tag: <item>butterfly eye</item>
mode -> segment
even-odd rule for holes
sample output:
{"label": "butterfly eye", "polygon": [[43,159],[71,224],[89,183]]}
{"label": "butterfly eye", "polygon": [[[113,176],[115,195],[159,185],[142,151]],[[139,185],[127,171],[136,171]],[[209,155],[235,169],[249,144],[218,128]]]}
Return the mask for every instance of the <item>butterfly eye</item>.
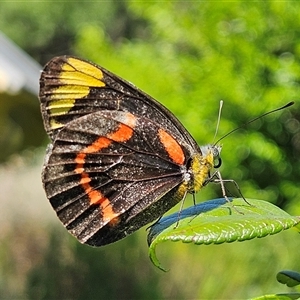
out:
{"label": "butterfly eye", "polygon": [[219,157],[215,160],[214,164],[215,162],[214,167],[215,168],[219,168],[220,167],[222,163],[222,159]]}
{"label": "butterfly eye", "polygon": [[215,145],[211,147],[214,160],[214,168],[219,168],[221,166],[222,162],[221,157],[220,159],[220,154],[221,148],[222,147],[218,146]]}

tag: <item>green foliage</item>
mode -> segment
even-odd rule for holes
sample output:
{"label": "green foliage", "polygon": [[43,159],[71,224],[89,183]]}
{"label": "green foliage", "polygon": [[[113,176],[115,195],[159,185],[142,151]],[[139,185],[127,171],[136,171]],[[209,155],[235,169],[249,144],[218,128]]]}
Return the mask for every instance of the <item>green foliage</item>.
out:
{"label": "green foliage", "polygon": [[[67,1],[63,2],[0,2],[0,29],[42,64],[55,55],[75,54],[98,63],[137,85],[167,106],[184,124],[200,144],[212,143],[220,99],[225,101],[218,138],[257,115],[294,100],[294,107],[256,122],[223,140],[221,176],[236,180],[245,196],[274,202],[294,215],[300,215],[298,200],[300,173],[299,153],[300,149],[299,107],[300,47],[299,16],[300,2],[264,1],[254,3],[247,1],[225,2],[196,1],[192,2],[177,1],[153,2],[130,1],[82,2]],[[42,236],[48,242],[47,247],[40,246],[42,238],[36,241],[31,237],[40,235],[33,231],[20,230],[18,236],[18,252],[15,248],[15,229],[11,225],[11,234],[1,234],[0,259],[0,289],[7,298],[25,298],[46,299],[62,297],[78,299],[85,297],[112,298],[122,295],[126,298],[243,298],[282,291],[270,279],[280,269],[287,268],[300,269],[297,250],[299,243],[289,231],[284,234],[244,243],[225,244],[221,246],[190,247],[190,245],[165,243],[159,256],[172,270],[166,274],[158,274],[147,259],[144,230],[114,245],[97,250],[83,246],[65,237],[55,238],[59,228],[42,231]],[[5,97],[0,103],[1,120],[7,120],[11,114],[22,119],[21,130],[16,130],[7,122],[1,123],[15,140],[7,138],[12,144],[21,143],[23,127],[29,132],[41,126],[37,121],[38,103],[37,99],[34,117],[24,123],[19,105],[3,104],[10,97]],[[41,184],[38,173],[35,183],[29,187],[15,182],[15,177],[5,170],[0,186],[3,192],[3,179],[11,178],[15,190],[33,189]],[[197,203],[221,194],[219,187],[210,185],[197,195]],[[17,199],[7,192],[5,199],[18,210]],[[36,223],[29,218],[26,227],[36,228],[46,221],[42,218]],[[34,132],[35,141],[25,145],[41,145],[44,139]],[[17,172],[26,178],[29,166],[25,165]],[[22,290],[21,276],[29,280]],[[19,290],[15,293],[13,281],[16,277]],[[31,203],[33,199],[20,196],[20,200]],[[21,260],[25,248],[31,255]],[[27,142],[31,134],[27,134],[23,140]],[[228,186],[229,190],[236,194],[234,187]],[[19,214],[26,218],[27,212],[23,211]],[[14,149],[25,149],[17,145]],[[179,212],[176,206],[172,212]],[[19,222],[18,214],[14,222]]]}
{"label": "green foliage", "polygon": [[[106,24],[114,18],[117,7],[108,1],[101,4],[101,9],[99,9],[99,3],[95,2],[89,2],[83,3],[70,1],[58,2],[53,1],[40,3],[33,3],[29,1],[12,2],[8,1],[2,1],[0,5],[1,16],[0,21],[0,27],[3,32],[31,55],[41,63],[46,63],[53,55],[70,53],[78,32],[83,24]],[[85,12],[83,15],[83,7]]]}
{"label": "green foliage", "polygon": [[39,107],[37,103],[37,99],[25,91],[18,95],[0,94],[0,163],[6,161],[12,154],[19,153],[28,149],[33,149],[39,146],[44,142],[45,136]]}
{"label": "green foliage", "polygon": [[[67,240],[63,240],[63,233],[57,234],[57,229],[50,229],[49,234],[50,235],[49,246],[44,253],[42,258],[43,264],[38,264],[33,268],[29,272],[26,285],[26,291],[29,299],[118,299],[121,294],[123,299],[156,299],[160,297],[157,289],[153,288],[157,283],[157,278],[151,270],[151,266],[147,264],[147,257],[143,251],[138,245],[135,236],[123,241],[123,247],[117,249],[115,245],[108,246],[107,248],[92,248],[80,244],[72,237],[68,236]],[[140,262],[145,265],[141,272],[136,272],[127,266],[135,258],[141,258]],[[122,249],[126,249],[125,253]]]}

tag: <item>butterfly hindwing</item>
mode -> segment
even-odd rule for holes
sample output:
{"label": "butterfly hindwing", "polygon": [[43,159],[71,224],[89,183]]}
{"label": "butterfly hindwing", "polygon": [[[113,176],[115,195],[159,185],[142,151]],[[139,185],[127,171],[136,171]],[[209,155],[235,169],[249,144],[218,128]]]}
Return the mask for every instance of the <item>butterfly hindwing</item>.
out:
{"label": "butterfly hindwing", "polygon": [[[132,218],[144,211],[152,204],[160,200],[164,194],[179,186],[182,182],[185,159],[187,153],[170,135],[168,142],[172,144],[172,150],[166,148],[164,142],[158,136],[167,134],[159,125],[146,118],[134,117],[132,114],[118,111],[100,111],[78,118],[66,124],[57,135],[44,168],[43,181],[47,195],[58,216],[66,227],[81,240],[85,242],[105,226],[116,226],[120,221],[119,216],[125,213],[127,218]],[[161,215],[161,211],[157,210],[143,222],[139,221],[139,227],[156,219]],[[127,222],[128,228],[134,226]],[[126,229],[125,222],[122,226]]]}

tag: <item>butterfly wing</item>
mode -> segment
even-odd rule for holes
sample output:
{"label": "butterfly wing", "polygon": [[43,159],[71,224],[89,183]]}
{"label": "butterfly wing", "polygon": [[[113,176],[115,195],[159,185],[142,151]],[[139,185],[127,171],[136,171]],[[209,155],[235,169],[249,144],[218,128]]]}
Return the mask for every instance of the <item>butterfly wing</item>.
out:
{"label": "butterfly wing", "polygon": [[201,157],[200,149],[193,139],[176,118],[166,108],[132,85],[104,69],[88,62],[72,57],[57,57],[49,62],[42,73],[40,83],[41,87],[40,92],[41,109],[45,127],[52,141],[47,154],[43,170],[43,182],[47,196],[59,218],[69,231],[83,243],[99,246],[119,240],[162,215],[182,199],[189,189],[192,179],[188,170],[195,156]]}

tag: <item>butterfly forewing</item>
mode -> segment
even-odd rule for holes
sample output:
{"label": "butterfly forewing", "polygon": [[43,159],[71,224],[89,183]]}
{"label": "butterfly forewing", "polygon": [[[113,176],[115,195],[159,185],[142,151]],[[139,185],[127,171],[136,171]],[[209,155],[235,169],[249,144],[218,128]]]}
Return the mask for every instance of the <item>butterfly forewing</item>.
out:
{"label": "butterfly forewing", "polygon": [[42,111],[45,127],[50,137],[66,124],[72,120],[84,115],[103,110],[112,110],[133,112],[137,116],[143,116],[161,125],[167,130],[171,131],[174,138],[189,146],[191,150],[201,151],[198,145],[175,116],[168,110],[154,99],[130,83],[101,67],[89,62],[74,57],[66,56],[60,56],[52,59],[45,67],[40,80],[40,96]]}

